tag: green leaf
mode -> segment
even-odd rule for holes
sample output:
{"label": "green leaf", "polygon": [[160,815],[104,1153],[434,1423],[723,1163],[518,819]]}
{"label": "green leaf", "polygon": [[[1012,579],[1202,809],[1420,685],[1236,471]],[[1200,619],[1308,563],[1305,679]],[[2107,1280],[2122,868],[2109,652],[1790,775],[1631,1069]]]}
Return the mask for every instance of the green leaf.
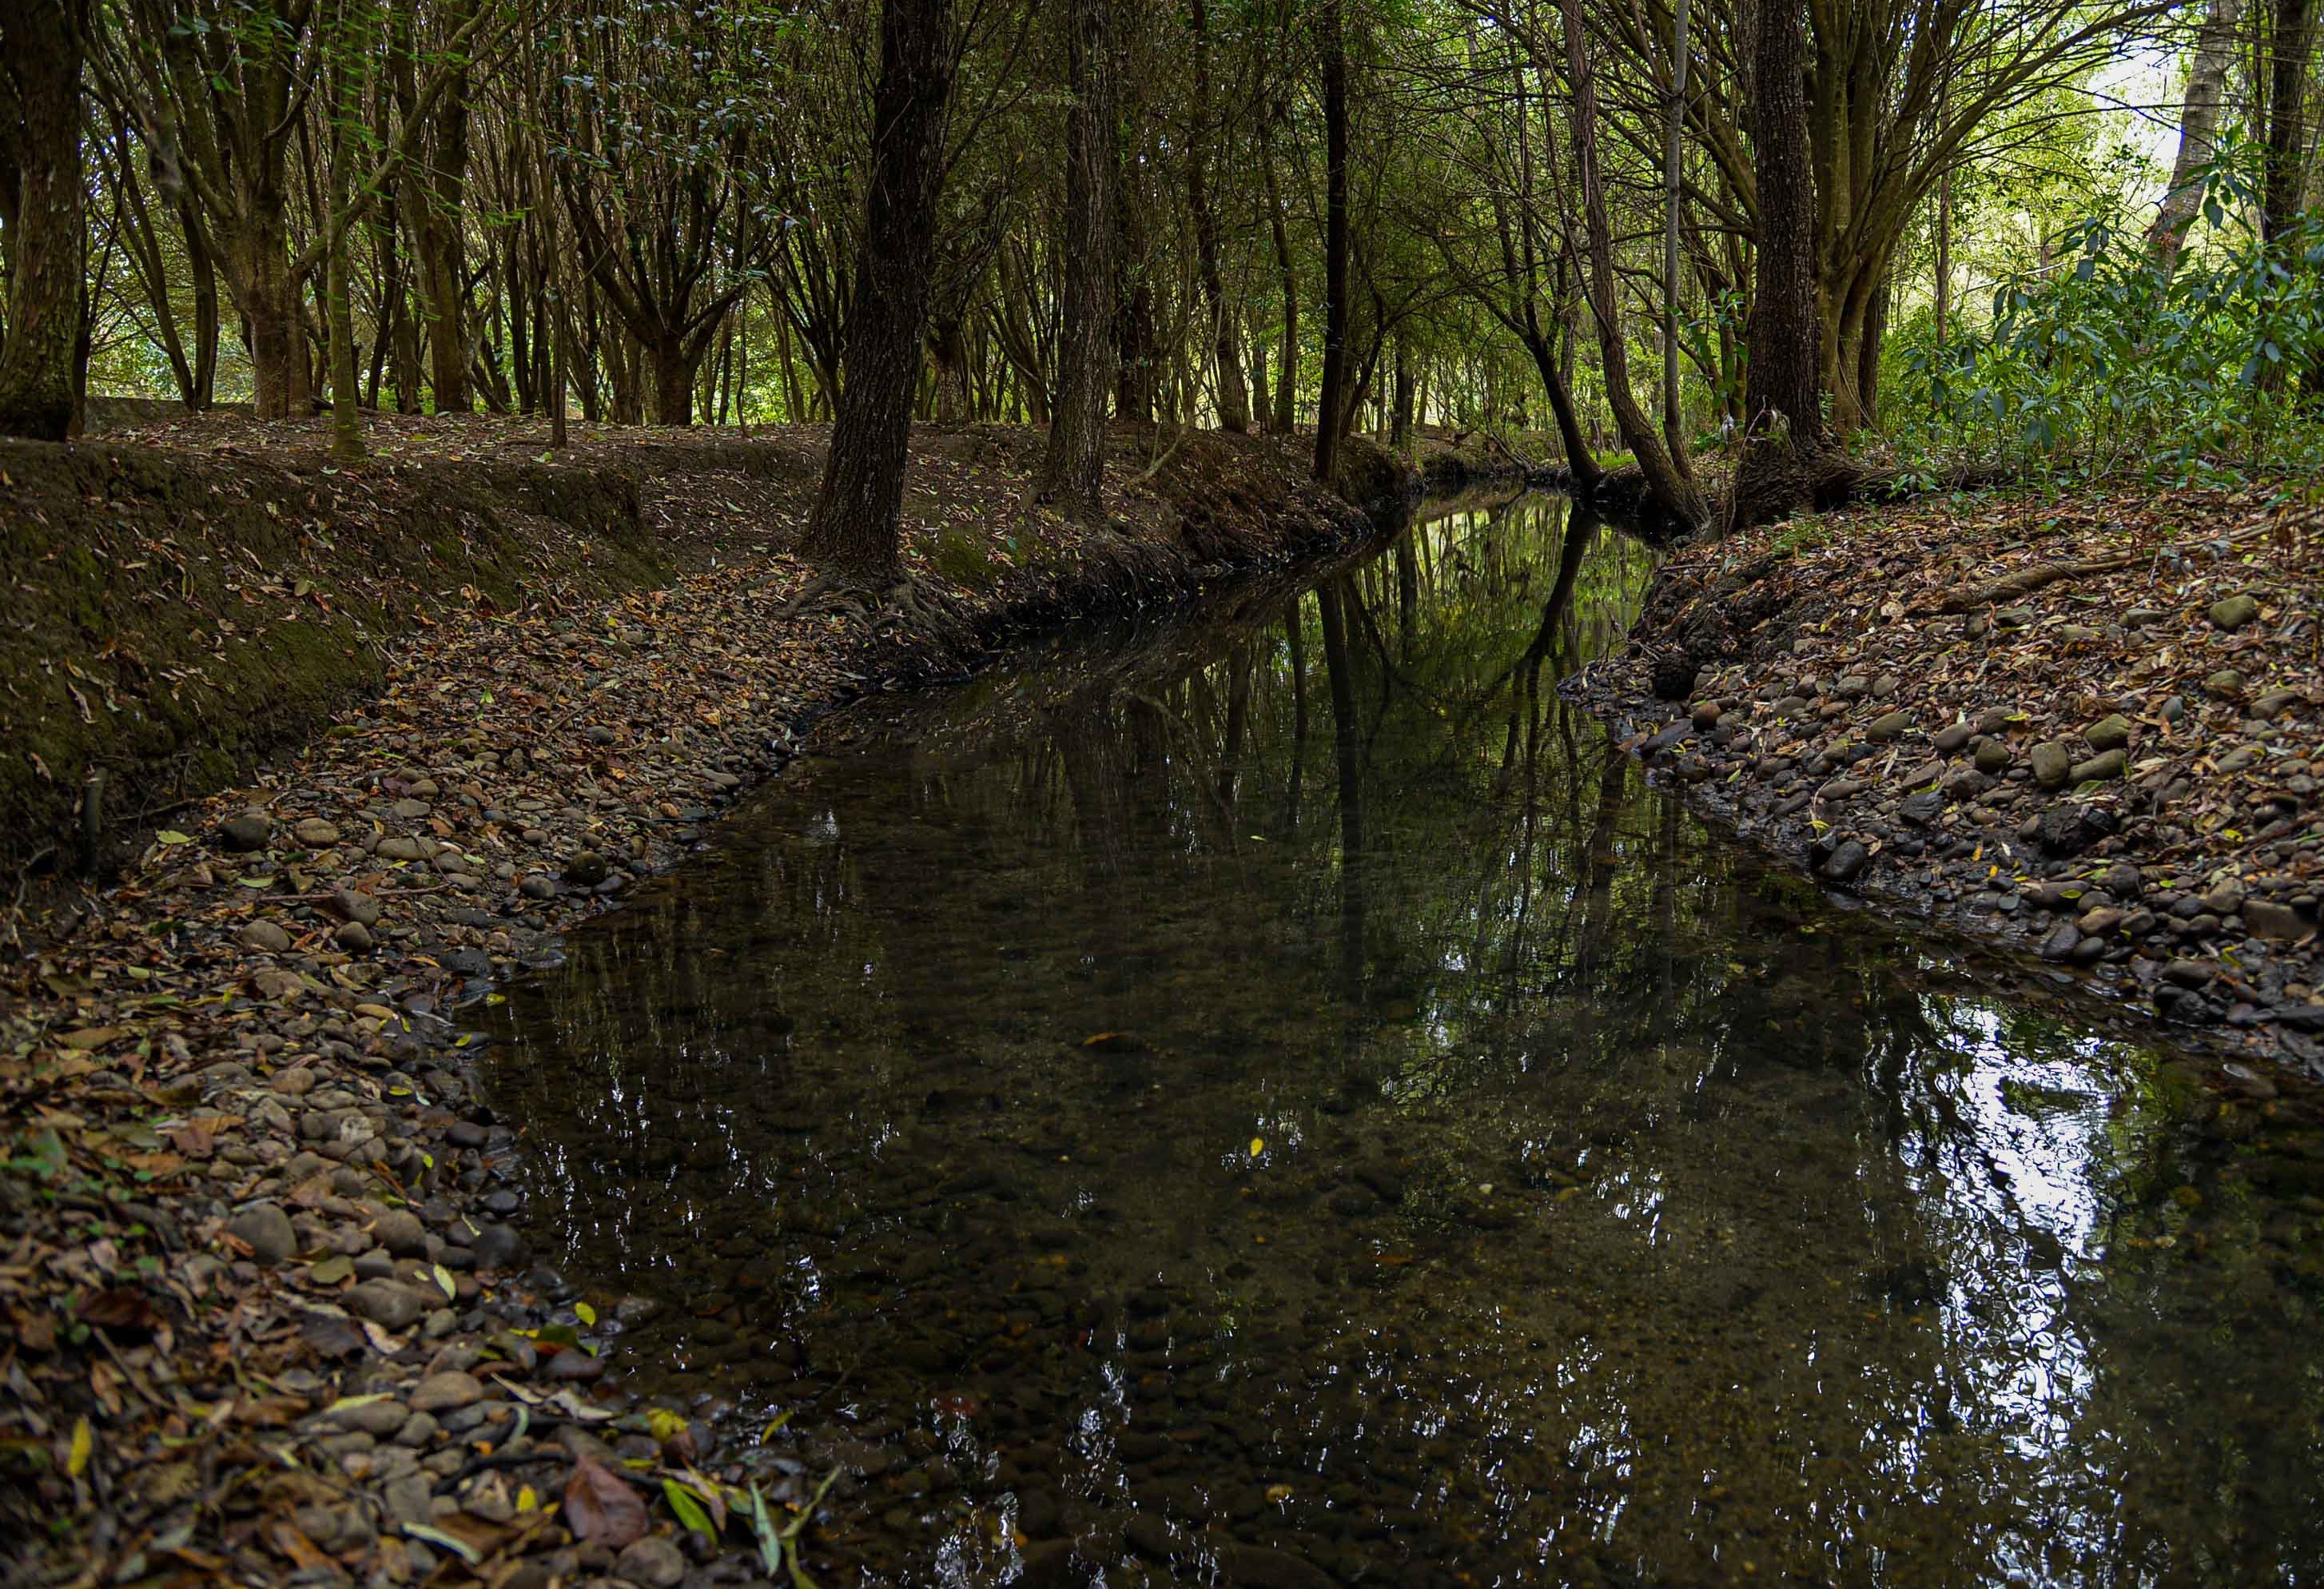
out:
{"label": "green leaf", "polygon": [[180,845],[191,844],[193,841],[190,836],[175,830],[164,829],[156,835],[158,842],[165,845]]}
{"label": "green leaf", "polygon": [[716,1532],[703,1505],[690,1489],[673,1479],[665,1478],[662,1482],[664,1492],[672,1510],[683,1527],[689,1531],[697,1531],[715,1536]]}
{"label": "green leaf", "polygon": [[763,1570],[770,1578],[780,1571],[783,1554],[783,1538],[772,1521],[763,1497],[754,1480],[750,1483],[749,1492],[752,1503],[752,1524],[759,1544]]}

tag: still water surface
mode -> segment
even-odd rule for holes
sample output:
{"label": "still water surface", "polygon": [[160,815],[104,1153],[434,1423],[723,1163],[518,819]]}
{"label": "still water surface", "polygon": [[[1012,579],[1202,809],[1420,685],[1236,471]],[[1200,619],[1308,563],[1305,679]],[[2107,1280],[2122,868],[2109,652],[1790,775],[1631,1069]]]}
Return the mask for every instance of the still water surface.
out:
{"label": "still water surface", "polygon": [[618,1341],[636,1384],[760,1425],[797,1410],[760,1461],[838,1455],[869,1476],[834,1493],[826,1584],[2270,1583],[2324,1576],[2318,1319],[2324,1135],[2297,1105],[2210,1099],[2187,1064],[2098,1039],[2041,986],[1997,989],[1702,829],[1554,692],[1560,676],[1619,642],[1652,567],[1648,552],[1549,498],[1442,518],[1319,587],[1250,587],[1165,624],[1071,642],[945,696],[866,707],[723,831],[718,848],[572,939],[570,963],[512,995],[495,1101],[527,1134],[538,1241],[611,1324],[616,1298],[661,1305]]}

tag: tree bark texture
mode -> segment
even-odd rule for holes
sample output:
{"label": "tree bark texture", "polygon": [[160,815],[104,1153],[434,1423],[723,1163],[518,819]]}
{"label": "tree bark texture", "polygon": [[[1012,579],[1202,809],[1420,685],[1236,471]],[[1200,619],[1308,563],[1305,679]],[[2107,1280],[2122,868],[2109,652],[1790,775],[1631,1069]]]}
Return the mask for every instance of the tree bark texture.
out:
{"label": "tree bark texture", "polygon": [[1063,300],[1061,306],[1057,392],[1035,496],[1078,522],[1103,523],[1101,494],[1107,416],[1114,374],[1116,280],[1116,148],[1112,0],[1073,0],[1067,21],[1072,95],[1066,126],[1066,193]]}
{"label": "tree bark texture", "polygon": [[1211,322],[1219,425],[1222,430],[1239,433],[1248,430],[1251,416],[1239,345],[1237,317],[1223,288],[1219,229],[1211,195],[1210,173],[1222,140],[1213,125],[1207,0],[1189,0],[1189,20],[1194,45],[1193,130],[1186,162],[1189,205],[1194,225],[1204,308]]}
{"label": "tree bark texture", "polygon": [[2200,207],[2203,189],[2202,171],[2216,155],[2220,118],[2228,75],[2234,62],[2244,0],[2211,0],[2190,69],[2177,152],[2170,181],[2148,236],[2149,247],[2166,282],[2175,271],[2178,255]]}
{"label": "tree bark texture", "polygon": [[1804,40],[1797,0],[1763,0],[1753,73],[1755,166],[1758,203],[1755,282],[1748,335],[1745,449],[1736,487],[1737,516],[1746,523],[1780,515],[1804,502],[1812,491],[1812,467],[1827,448],[1821,409],[1822,326],[1816,301],[1814,194],[1803,76]]}
{"label": "tree bark texture", "polygon": [[13,236],[7,277],[7,338],[0,346],[0,434],[58,442],[66,439],[73,418],[77,361],[83,345],[84,189],[80,161],[82,55],[88,15],[85,0],[17,0],[0,32],[0,107],[15,117],[13,171],[0,171],[0,181],[13,179],[5,221]]}
{"label": "tree bark texture", "polygon": [[1349,146],[1347,66],[1342,0],[1323,0],[1319,43],[1326,148],[1325,281],[1323,354],[1314,458],[1314,477],[1328,487],[1334,483],[1338,471],[1348,371],[1349,264]]}
{"label": "tree bark texture", "polygon": [[2263,199],[2265,235],[2272,239],[2285,230],[2297,216],[2305,143],[2308,59],[2313,45],[2312,23],[2315,0],[2275,0],[2271,12],[2265,59],[2268,71]]}
{"label": "tree bark texture", "polygon": [[944,170],[945,121],[953,75],[952,0],[886,0],[881,23],[881,69],[873,101],[872,172],[853,298],[848,319],[835,430],[818,497],[800,541],[801,553],[838,575],[889,586],[900,576],[899,514],[912,411],[918,379]]}

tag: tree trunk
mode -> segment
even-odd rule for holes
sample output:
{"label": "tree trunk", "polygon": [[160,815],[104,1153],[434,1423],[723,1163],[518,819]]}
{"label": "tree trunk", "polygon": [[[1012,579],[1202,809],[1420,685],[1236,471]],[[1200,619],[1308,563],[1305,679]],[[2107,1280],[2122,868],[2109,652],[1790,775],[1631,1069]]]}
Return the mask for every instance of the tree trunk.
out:
{"label": "tree trunk", "polygon": [[[467,73],[462,66],[429,113],[432,123],[405,170],[399,189],[411,245],[417,288],[427,314],[429,376],[438,412],[470,412],[474,402],[468,381],[470,350],[466,324],[466,272],[462,227],[469,155]],[[419,113],[411,13],[400,7],[392,49],[396,98],[406,115]],[[449,0],[441,22],[447,34],[456,34],[474,14],[475,0]]]}
{"label": "tree trunk", "polygon": [[1745,448],[1736,486],[1736,517],[1744,524],[1780,516],[1812,499],[1814,470],[1828,448],[1821,413],[1822,320],[1817,310],[1814,267],[1814,196],[1803,70],[1804,45],[1797,0],[1763,0],[1754,67],[1755,180],[1758,203],[1756,276],[1748,336]]}
{"label": "tree trunk", "polygon": [[2200,207],[2204,185],[2202,171],[2216,156],[2219,122],[2227,76],[2234,61],[2243,0],[2211,0],[2191,66],[2182,115],[2180,141],[2170,181],[2148,236],[2148,245],[2166,282],[2173,273],[2180,251]]}
{"label": "tree trunk", "polygon": [[1159,385],[1159,341],[1155,322],[1155,295],[1150,273],[1153,262],[1147,258],[1147,234],[1142,198],[1117,170],[1114,185],[1116,309],[1113,323],[1115,351],[1116,411],[1124,420],[1152,422]]}
{"label": "tree trunk", "polygon": [[213,404],[222,325],[217,267],[192,203],[182,202],[177,208],[192,280],[194,309],[193,342],[194,394],[187,405],[197,411],[207,411]]}
{"label": "tree trunk", "polygon": [[1684,471],[1683,457],[1674,459],[1639,408],[1630,384],[1621,325],[1610,227],[1598,160],[1594,78],[1577,0],[1560,0],[1572,97],[1576,178],[1582,198],[1588,244],[1587,292],[1597,331],[1605,393],[1624,441],[1638,462],[1652,499],[1690,525],[1701,525],[1706,517],[1699,492]]}
{"label": "tree trunk", "polygon": [[1686,445],[1681,396],[1678,334],[1678,303],[1680,293],[1680,218],[1683,192],[1682,180],[1683,137],[1689,60],[1689,0],[1675,0],[1672,59],[1673,85],[1667,123],[1665,159],[1665,224],[1661,330],[1663,344],[1663,426],[1674,460],[1685,465]]}
{"label": "tree trunk", "polygon": [[1189,21],[1194,38],[1194,127],[1186,159],[1189,205],[1194,223],[1204,304],[1212,326],[1220,429],[1240,434],[1249,430],[1250,411],[1239,345],[1237,319],[1224,291],[1220,262],[1221,248],[1216,218],[1211,202],[1209,172],[1220,139],[1212,125],[1211,57],[1206,0],[1189,0]]}
{"label": "tree trunk", "polygon": [[83,272],[86,244],[80,152],[82,117],[81,70],[87,18],[86,0],[20,0],[0,32],[15,104],[0,106],[15,116],[14,190],[10,195],[7,340],[0,346],[0,434],[61,442],[72,426],[78,353],[84,342]]}
{"label": "tree trunk", "polygon": [[1877,430],[1880,422],[1880,367],[1890,300],[1890,283],[1885,268],[1872,291],[1863,317],[1857,351],[1855,377],[1858,424],[1867,430]]}
{"label": "tree trunk", "polygon": [[881,65],[873,101],[871,177],[853,301],[848,318],[835,429],[818,498],[800,540],[800,552],[841,577],[890,586],[901,575],[899,522],[914,397],[918,385],[944,170],[945,124],[953,73],[952,0],[885,0],[881,23]]}
{"label": "tree trunk", "polygon": [[685,428],[692,425],[692,390],[697,365],[688,360],[683,340],[674,333],[647,351],[651,360],[655,396],[654,421],[657,425]]}
{"label": "tree trunk", "polygon": [[2281,235],[2293,222],[2298,209],[2306,124],[2305,105],[2308,58],[2312,45],[2311,28],[2314,0],[2275,0],[2271,18],[2267,53],[2268,77],[2263,199],[2265,236],[2272,239]]}
{"label": "tree trunk", "polygon": [[1290,243],[1268,124],[1263,121],[1260,127],[1261,164],[1282,308],[1281,338],[1277,350],[1277,368],[1272,428],[1278,436],[1294,434],[1299,365],[1299,300],[1296,263]]}
{"label": "tree trunk", "polygon": [[[333,417],[331,451],[338,457],[361,457],[364,453],[358,399],[350,282],[351,227],[341,226],[327,242],[325,293]],[[354,154],[349,145],[361,110],[353,63],[364,58],[363,41],[347,21],[347,5],[341,4],[337,29],[344,35],[332,52],[327,153],[330,215],[336,217],[346,208]]]}
{"label": "tree trunk", "polygon": [[1399,332],[1395,339],[1393,392],[1390,415],[1389,445],[1400,455],[1407,455],[1412,446],[1416,393],[1416,374],[1406,337]]}
{"label": "tree trunk", "polygon": [[1338,472],[1348,360],[1349,212],[1347,70],[1342,0],[1323,0],[1319,37],[1326,150],[1325,279],[1323,356],[1314,459],[1314,476],[1327,487],[1334,485]]}
{"label": "tree trunk", "polygon": [[1251,385],[1250,397],[1254,417],[1263,428],[1271,426],[1274,411],[1268,370],[1267,351],[1254,299],[1251,304],[1252,317],[1250,326],[1252,354],[1249,368]]}
{"label": "tree trunk", "polygon": [[1103,523],[1101,494],[1107,409],[1113,375],[1115,302],[1116,174],[1112,0],[1074,0],[1068,18],[1071,106],[1066,125],[1066,197],[1063,296],[1057,361],[1058,388],[1034,498],[1056,506],[1071,520]]}
{"label": "tree trunk", "polygon": [[261,195],[257,220],[243,242],[245,311],[254,382],[254,411],[258,419],[305,418],[311,411],[311,393],[300,284],[290,270],[286,218],[279,194],[271,199]]}

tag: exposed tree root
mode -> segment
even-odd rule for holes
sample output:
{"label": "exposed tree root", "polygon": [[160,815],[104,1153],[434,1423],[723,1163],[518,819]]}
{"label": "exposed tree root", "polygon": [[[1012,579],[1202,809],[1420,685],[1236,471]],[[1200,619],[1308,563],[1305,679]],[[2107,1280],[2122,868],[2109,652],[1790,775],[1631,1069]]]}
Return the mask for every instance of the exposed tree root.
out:
{"label": "exposed tree root", "polygon": [[958,648],[973,639],[973,631],[947,600],[925,588],[909,575],[886,580],[840,568],[817,574],[780,609],[785,621],[811,616],[845,616],[915,630],[951,648]]}
{"label": "exposed tree root", "polygon": [[2022,596],[2062,580],[2117,570],[2137,561],[2137,553],[2126,552],[2100,558],[2055,562],[2024,570],[1947,598],[1932,610],[1949,614],[1968,612],[1990,604]]}

